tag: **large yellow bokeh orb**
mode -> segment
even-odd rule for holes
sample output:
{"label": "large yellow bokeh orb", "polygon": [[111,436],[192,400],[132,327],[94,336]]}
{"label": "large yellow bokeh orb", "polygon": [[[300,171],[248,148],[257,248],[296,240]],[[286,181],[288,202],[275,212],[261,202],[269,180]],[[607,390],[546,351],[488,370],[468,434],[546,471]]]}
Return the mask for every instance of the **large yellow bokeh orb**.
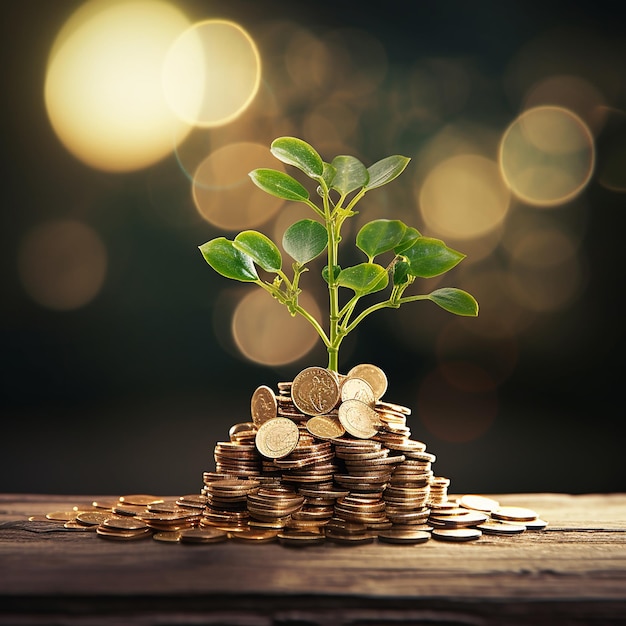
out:
{"label": "large yellow bokeh orb", "polygon": [[261,69],[260,57],[255,43],[248,33],[236,23],[225,20],[206,20],[193,25],[180,35],[169,50],[163,69],[163,87],[168,104],[181,119],[195,126],[206,127],[220,126],[232,121],[245,111],[256,95],[260,85]]}
{"label": "large yellow bokeh orb", "polygon": [[168,53],[175,40],[191,25],[185,15],[172,5],[158,0],[93,0],[81,6],[70,18],[58,34],[49,56],[44,89],[45,104],[52,127],[61,142],[77,158],[93,168],[108,171],[129,171],[144,168],[164,158],[189,133],[190,125],[179,119],[168,104],[163,87],[163,67]]}

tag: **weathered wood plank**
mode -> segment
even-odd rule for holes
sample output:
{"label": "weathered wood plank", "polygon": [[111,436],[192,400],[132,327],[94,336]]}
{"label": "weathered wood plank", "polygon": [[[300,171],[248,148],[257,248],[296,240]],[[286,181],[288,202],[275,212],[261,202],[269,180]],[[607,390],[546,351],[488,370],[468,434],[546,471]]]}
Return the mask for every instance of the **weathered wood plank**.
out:
{"label": "weathered wood plank", "polygon": [[[34,608],[64,624],[64,612],[95,613],[109,606],[132,611],[136,618],[151,624],[155,609],[172,617],[190,610],[210,623],[247,623],[293,623],[296,619],[318,623],[356,624],[419,623],[431,618],[434,623],[552,623],[547,617],[559,614],[562,623],[626,624],[626,496],[622,494],[594,494],[579,496],[563,494],[505,494],[492,496],[504,503],[532,508],[550,523],[547,529],[509,537],[483,535],[479,542],[452,544],[434,541],[411,547],[378,543],[349,547],[329,543],[299,550],[276,544],[250,545],[234,542],[206,545],[163,544],[152,540],[121,542],[102,540],[92,531],[33,532],[24,521],[29,516],[91,503],[92,496],[0,495],[0,624],[11,618],[29,615]],[[333,615],[340,621],[323,621]]]}

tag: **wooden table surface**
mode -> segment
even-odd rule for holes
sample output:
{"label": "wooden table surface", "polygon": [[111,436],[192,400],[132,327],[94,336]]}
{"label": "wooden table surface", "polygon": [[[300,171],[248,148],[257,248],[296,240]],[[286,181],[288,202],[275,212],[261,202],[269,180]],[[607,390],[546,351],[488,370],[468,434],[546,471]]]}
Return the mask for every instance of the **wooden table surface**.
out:
{"label": "wooden table surface", "polygon": [[130,542],[105,540],[91,531],[70,531],[58,526],[28,523],[28,516],[89,505],[96,496],[0,494],[0,624],[22,625],[39,624],[98,625],[197,624],[251,626],[312,626],[318,624],[372,626],[392,624],[469,625],[565,624],[626,625],[626,494],[543,494],[494,494],[501,503],[532,508],[549,524],[546,529],[508,537],[484,535],[478,540],[463,544],[432,540],[420,545],[365,544],[356,547],[333,544],[294,548],[275,543],[252,545],[234,541],[202,545],[164,543],[148,539]]}

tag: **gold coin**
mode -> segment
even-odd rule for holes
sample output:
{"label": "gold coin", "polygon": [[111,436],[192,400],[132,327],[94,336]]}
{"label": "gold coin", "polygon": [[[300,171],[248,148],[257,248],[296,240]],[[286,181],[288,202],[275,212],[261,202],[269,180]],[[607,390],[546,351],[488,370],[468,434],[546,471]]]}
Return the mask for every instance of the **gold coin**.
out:
{"label": "gold coin", "polygon": [[309,433],[320,439],[330,439],[342,436],[346,432],[343,426],[336,419],[323,415],[310,417],[306,423],[306,427]]}
{"label": "gold coin", "polygon": [[341,401],[343,402],[354,399],[359,400],[368,405],[373,407],[376,401],[373,390],[369,383],[361,378],[354,377],[350,377],[345,379],[341,387]]}
{"label": "gold coin", "polygon": [[70,521],[75,519],[78,513],[75,511],[54,511],[46,514],[46,518],[49,520],[58,521]]}
{"label": "gold coin", "polygon": [[264,456],[268,458],[281,458],[286,456],[292,452],[297,446],[300,434],[298,427],[294,422],[287,418],[279,417],[275,417],[260,425],[255,438],[255,443],[258,451]]}
{"label": "gold coin", "polygon": [[376,411],[366,404],[358,400],[349,400],[341,403],[339,409],[339,418],[340,422],[347,432],[356,437],[362,439],[368,439],[377,434],[378,417]]}
{"label": "gold coin", "polygon": [[462,496],[459,501],[459,506],[469,509],[490,513],[500,507],[499,502],[494,499],[483,496],[466,494]]}
{"label": "gold coin", "polygon": [[93,529],[93,527],[87,526],[75,520],[70,520],[63,523],[64,528],[68,530],[82,530],[84,531]]}
{"label": "gold coin", "polygon": [[508,522],[490,521],[486,521],[486,522],[479,524],[476,528],[486,534],[503,535],[510,535],[522,533],[526,530],[525,526]]}
{"label": "gold coin", "polygon": [[107,529],[124,530],[130,530],[130,531],[146,529],[148,527],[146,523],[140,519],[129,517],[108,517],[100,524]]}
{"label": "gold coin", "polygon": [[151,536],[153,531],[149,528],[134,530],[116,530],[104,527],[103,525],[96,527],[96,533],[101,537],[108,539],[120,540],[125,541],[141,539],[146,538]]}
{"label": "gold coin", "polygon": [[386,530],[378,531],[378,540],[385,543],[406,544],[415,544],[427,542],[431,537],[431,533],[423,530],[416,530],[394,529],[393,528]]}
{"label": "gold coin", "polygon": [[482,535],[481,531],[475,528],[448,528],[442,529],[438,528],[434,528],[431,534],[433,538],[446,541],[470,541],[479,539]]}
{"label": "gold coin", "polygon": [[313,545],[318,545],[324,543],[326,539],[324,534],[312,531],[285,531],[283,532],[279,532],[277,536],[281,544],[294,547],[301,547]]}
{"label": "gold coin", "polygon": [[548,526],[548,522],[542,519],[538,518],[530,521],[523,522],[527,530],[542,530]]}
{"label": "gold coin", "polygon": [[296,407],[303,413],[307,415],[318,415],[327,413],[333,409],[339,400],[339,386],[337,374],[330,370],[319,367],[310,367],[301,371],[294,379],[291,391],[292,399]]}
{"label": "gold coin", "polygon": [[102,523],[107,519],[112,517],[111,513],[103,511],[84,511],[76,514],[76,520],[83,525],[88,526],[98,525]]}
{"label": "gold coin", "polygon": [[338,533],[327,528],[325,528],[325,535],[326,539],[334,543],[349,545],[358,545],[368,543],[372,543],[374,540],[374,535],[367,532],[350,534],[344,534]]}
{"label": "gold coin", "polygon": [[181,531],[161,531],[153,534],[153,539],[160,542],[179,543],[181,536]]}
{"label": "gold coin", "polygon": [[253,422],[257,427],[271,419],[277,417],[277,401],[273,390],[263,385],[258,387],[254,392],[251,399],[251,414]]}
{"label": "gold coin", "polygon": [[360,364],[355,366],[348,372],[347,377],[350,378],[360,378],[369,384],[374,394],[376,400],[379,400],[383,396],[387,389],[388,383],[387,377],[383,371],[377,366],[370,364]]}
{"label": "gold coin", "polygon": [[429,522],[434,526],[448,528],[457,528],[475,526],[483,523],[488,520],[488,516],[482,512],[476,511],[466,511],[465,513],[450,515],[431,515],[429,518]]}
{"label": "gold coin", "polygon": [[279,530],[275,530],[249,529],[251,530],[246,530],[233,534],[233,538],[241,541],[253,543],[265,543],[275,541],[278,535]]}
{"label": "gold coin", "polygon": [[536,512],[530,509],[524,507],[508,506],[503,506],[491,512],[492,518],[503,520],[519,522],[529,522],[539,518]]}
{"label": "gold coin", "polygon": [[204,528],[193,528],[180,531],[180,541],[183,543],[215,543],[228,540],[228,532],[215,528]]}
{"label": "gold coin", "polygon": [[127,505],[145,506],[153,503],[163,502],[163,498],[157,496],[145,494],[133,494],[133,495],[120,496],[119,501]]}

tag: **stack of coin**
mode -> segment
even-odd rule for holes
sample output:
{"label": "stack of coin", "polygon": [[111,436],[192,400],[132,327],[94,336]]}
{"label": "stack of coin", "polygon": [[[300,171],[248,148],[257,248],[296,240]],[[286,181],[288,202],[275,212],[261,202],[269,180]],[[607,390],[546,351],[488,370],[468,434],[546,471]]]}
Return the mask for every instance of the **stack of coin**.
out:
{"label": "stack of coin", "polygon": [[246,443],[227,441],[217,443],[214,450],[215,472],[242,478],[252,476],[258,476],[261,472],[261,461],[257,453],[254,443]]}
{"label": "stack of coin", "polygon": [[123,517],[113,516],[104,520],[96,529],[98,536],[108,539],[123,540],[132,540],[141,539],[151,536],[153,531],[145,521],[129,516]]}
{"label": "stack of coin", "polygon": [[430,491],[429,504],[434,507],[445,505],[448,500],[448,488],[450,484],[450,479],[445,477],[437,476],[433,476],[430,480]]}
{"label": "stack of coin", "polygon": [[280,459],[274,459],[272,463],[282,471],[281,477],[283,482],[296,485],[317,484],[331,484],[337,469],[334,452],[329,442],[317,442],[311,437],[312,443],[303,443],[303,437],[301,436],[297,446],[289,455]]}
{"label": "stack of coin", "polygon": [[376,493],[372,494],[351,494],[337,501],[334,508],[334,517],[345,522],[361,524],[365,526],[367,530],[388,529],[392,524],[388,518],[386,512],[385,503],[382,497],[382,493]]}
{"label": "stack of coin", "polygon": [[256,492],[260,485],[259,481],[252,479],[236,479],[215,480],[205,484],[204,492],[207,500],[200,525],[204,527],[210,526],[232,532],[237,532],[248,529],[249,514],[247,508],[247,494]]}
{"label": "stack of coin", "polygon": [[198,526],[202,514],[201,511],[196,511],[180,508],[179,510],[166,512],[154,511],[149,511],[138,514],[135,518],[142,521],[153,530],[163,532],[175,532]]}
{"label": "stack of coin", "polygon": [[305,498],[290,487],[261,487],[256,492],[247,494],[247,509],[250,515],[249,526],[257,528],[283,529],[289,521],[292,514],[300,510],[304,503]]}
{"label": "stack of coin", "polygon": [[254,444],[257,430],[257,427],[254,422],[243,422],[234,424],[229,430],[229,438],[231,442],[245,444]]}

